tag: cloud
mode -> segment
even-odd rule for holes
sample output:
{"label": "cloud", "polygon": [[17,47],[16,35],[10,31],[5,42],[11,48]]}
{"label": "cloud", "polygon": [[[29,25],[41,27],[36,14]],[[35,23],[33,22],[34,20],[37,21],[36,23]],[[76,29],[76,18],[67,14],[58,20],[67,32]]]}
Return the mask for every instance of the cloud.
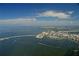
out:
{"label": "cloud", "polygon": [[73,14],[75,12],[73,11],[68,11],[69,14]]}
{"label": "cloud", "polygon": [[45,17],[55,17],[59,19],[65,19],[70,18],[73,12],[74,11],[70,11],[66,13],[67,12],[61,12],[49,10],[50,11],[46,11],[39,14],[40,17],[44,16]]}
{"label": "cloud", "polygon": [[17,19],[12,19],[0,20],[0,24],[11,25],[33,25],[33,24],[36,20],[36,18],[15,18]]}

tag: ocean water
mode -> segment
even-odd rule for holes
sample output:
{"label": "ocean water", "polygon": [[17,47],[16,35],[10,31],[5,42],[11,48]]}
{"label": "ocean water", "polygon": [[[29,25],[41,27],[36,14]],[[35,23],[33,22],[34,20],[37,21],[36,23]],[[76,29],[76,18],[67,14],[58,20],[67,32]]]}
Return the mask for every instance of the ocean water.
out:
{"label": "ocean water", "polygon": [[[70,51],[76,48],[77,48],[77,44],[73,41],[69,40],[63,40],[65,39],[61,40],[51,39],[45,38],[41,40],[42,39],[36,39],[35,36],[36,35],[40,32],[45,31],[45,29],[42,29],[38,27],[31,27],[27,26],[29,27],[25,26],[4,26],[0,28],[0,55],[3,56],[55,56],[53,55],[58,56],[68,55],[66,54],[68,53],[72,53],[68,51]],[[34,35],[32,36],[27,36],[29,35]],[[8,37],[13,37],[11,38],[6,38]],[[26,36],[21,36],[24,35]],[[20,37],[17,37],[18,36]]]}

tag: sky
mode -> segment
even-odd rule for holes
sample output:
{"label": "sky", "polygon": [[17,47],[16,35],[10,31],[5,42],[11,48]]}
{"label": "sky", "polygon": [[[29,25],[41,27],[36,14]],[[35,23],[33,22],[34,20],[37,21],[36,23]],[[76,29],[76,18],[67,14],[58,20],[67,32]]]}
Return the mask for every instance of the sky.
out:
{"label": "sky", "polygon": [[21,3],[17,4],[19,3],[15,4],[11,4],[5,3],[7,4],[0,4],[0,25],[22,25],[31,26],[35,26],[39,25],[37,26],[48,25],[68,25],[66,26],[73,25],[71,26],[75,25],[79,25],[78,21],[79,23],[79,4],[68,4],[66,3],[67,4],[62,3],[64,4],[59,3],[61,4],[47,3],[49,4],[45,3],[38,3],[40,4],[37,3],[33,4],[35,3],[31,3],[19,4]]}

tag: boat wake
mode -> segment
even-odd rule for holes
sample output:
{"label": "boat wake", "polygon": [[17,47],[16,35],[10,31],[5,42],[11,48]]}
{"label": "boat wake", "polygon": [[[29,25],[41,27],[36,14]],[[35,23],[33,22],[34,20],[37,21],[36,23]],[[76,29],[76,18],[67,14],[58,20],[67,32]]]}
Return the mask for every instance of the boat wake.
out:
{"label": "boat wake", "polygon": [[[48,47],[53,47],[52,45],[48,45],[40,42],[38,44]],[[58,46],[57,46],[55,47],[53,48],[62,48]]]}
{"label": "boat wake", "polygon": [[39,42],[38,44],[45,46],[50,47],[49,45]]}

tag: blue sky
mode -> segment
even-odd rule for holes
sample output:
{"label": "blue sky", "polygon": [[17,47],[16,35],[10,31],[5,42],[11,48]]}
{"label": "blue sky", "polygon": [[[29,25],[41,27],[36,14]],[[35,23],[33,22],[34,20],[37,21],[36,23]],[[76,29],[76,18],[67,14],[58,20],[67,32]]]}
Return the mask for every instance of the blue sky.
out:
{"label": "blue sky", "polygon": [[[52,24],[53,26],[53,24],[57,25],[61,24],[62,25],[66,24],[69,25],[69,24],[74,25],[72,24],[76,25],[74,24],[78,25],[79,17],[79,4],[34,4],[30,3],[32,4],[0,4],[0,23],[3,24],[19,24],[23,25],[21,24],[26,25],[38,25],[36,24],[40,25],[40,24],[44,25],[45,24],[46,26],[46,23],[50,25]],[[10,23],[13,22],[15,23]]]}

